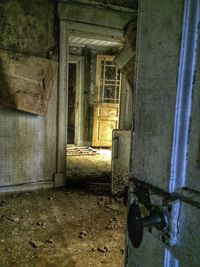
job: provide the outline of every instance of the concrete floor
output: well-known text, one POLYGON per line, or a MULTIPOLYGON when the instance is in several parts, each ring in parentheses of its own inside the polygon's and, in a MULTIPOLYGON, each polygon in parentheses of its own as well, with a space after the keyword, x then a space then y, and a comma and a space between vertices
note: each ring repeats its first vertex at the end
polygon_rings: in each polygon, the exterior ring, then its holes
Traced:
POLYGON ((114 200, 107 196, 98 196, 78 191, 69 191, 64 189, 62 190, 53 190, 39 191, 28 193, 13 194, 5 196, 1 195, 0 200, 0 267, 33 267, 85 267, 89 266, 98 267, 118 267, 123 266, 124 254, 124 226, 126 210, 120 200, 114 200))

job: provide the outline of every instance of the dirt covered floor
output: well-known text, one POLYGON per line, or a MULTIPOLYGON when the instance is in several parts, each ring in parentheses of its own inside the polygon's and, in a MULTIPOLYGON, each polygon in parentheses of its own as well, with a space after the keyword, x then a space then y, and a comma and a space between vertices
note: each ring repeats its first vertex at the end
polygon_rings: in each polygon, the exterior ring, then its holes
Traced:
POLYGON ((89 266, 98 267, 102 266, 106 267, 122 267, 124 255, 124 226, 126 210, 120 199, 114 200, 107 196, 97 196, 90 194, 77 191, 70 191, 66 190, 49 190, 7 195, 0 195, 0 266, 5 267, 9 266, 16 267, 32 266, 41 267, 85 267, 89 266))
POLYGON ((107 181, 108 179, 111 175, 111 150, 107 149, 92 149, 93 152, 87 153, 87 149, 83 149, 76 146, 69 146, 67 150, 67 174, 68 180, 70 179, 74 181, 76 179, 84 181, 85 180, 89 180, 94 177, 99 180, 102 181, 102 177, 106 178, 107 176, 107 181))

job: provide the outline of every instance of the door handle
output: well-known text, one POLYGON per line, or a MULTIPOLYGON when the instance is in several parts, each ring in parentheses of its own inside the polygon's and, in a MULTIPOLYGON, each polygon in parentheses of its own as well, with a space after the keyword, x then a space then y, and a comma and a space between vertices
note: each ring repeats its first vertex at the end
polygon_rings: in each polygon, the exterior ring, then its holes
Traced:
POLYGON ((137 199, 138 198, 135 198, 130 206, 128 214, 127 225, 128 229, 129 237, 134 248, 139 248, 141 244, 143 236, 144 227, 147 227, 154 226, 158 229, 161 230, 167 227, 167 219, 164 213, 159 210, 156 206, 151 206, 150 215, 146 217, 142 218, 139 205, 137 199))

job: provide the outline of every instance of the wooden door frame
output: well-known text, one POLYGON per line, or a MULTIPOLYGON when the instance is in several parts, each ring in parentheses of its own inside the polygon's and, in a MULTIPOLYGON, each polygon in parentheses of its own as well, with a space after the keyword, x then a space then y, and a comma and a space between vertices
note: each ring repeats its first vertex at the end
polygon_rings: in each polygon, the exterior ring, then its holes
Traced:
POLYGON ((59 69, 58 92, 58 97, 57 120, 57 140, 56 167, 56 171, 54 179, 55 187, 60 187, 65 186, 66 172, 66 152, 67 138, 67 134, 68 108, 67 110, 68 102, 68 66, 67 62, 69 61, 69 32, 66 27, 66 22, 60 20, 60 36, 59 59, 59 69))
POLYGON ((69 58, 69 63, 73 63, 76 64, 76 92, 75 101, 75 105, 76 107, 78 102, 78 108, 75 107, 75 117, 75 130, 74 143, 77 145, 83 145, 84 140, 83 139, 83 102, 84 82, 84 57, 82 56, 70 55, 69 58))
POLYGON ((124 41, 123 29, 126 24, 135 17, 136 20, 137 14, 132 10, 126 9, 110 10, 106 8, 96 6, 96 5, 76 3, 69 1, 64 1, 59 3, 58 8, 58 12, 60 23, 60 32, 59 55, 59 73, 58 96, 57 121, 57 142, 56 165, 56 169, 54 177, 55 186, 60 187, 65 186, 66 180, 66 155, 68 114, 67 110, 68 100, 68 73, 69 51, 69 36, 71 32, 75 32, 81 35, 89 36, 103 39, 104 40, 122 42, 124 41), (96 20, 91 22, 89 14, 96 20), (106 20, 102 20, 102 16, 108 18, 108 23, 106 20), (85 10, 85 12, 79 12, 80 8, 85 10), (98 14, 101 13, 101 16, 98 14))
POLYGON ((55 187, 60 187, 65 186, 66 180, 66 154, 67 136, 68 114, 67 108, 68 104, 68 73, 69 51, 69 39, 70 33, 79 28, 80 35, 88 35, 88 30, 90 35, 91 36, 95 36, 103 38, 106 40, 114 40, 119 41, 124 39, 123 35, 123 31, 115 30, 113 31, 108 28, 108 31, 105 27, 90 25, 89 29, 87 25, 83 24, 74 22, 74 23, 64 21, 60 21, 60 42, 59 65, 59 75, 58 98, 58 112, 57 135, 57 160, 55 178, 55 187))

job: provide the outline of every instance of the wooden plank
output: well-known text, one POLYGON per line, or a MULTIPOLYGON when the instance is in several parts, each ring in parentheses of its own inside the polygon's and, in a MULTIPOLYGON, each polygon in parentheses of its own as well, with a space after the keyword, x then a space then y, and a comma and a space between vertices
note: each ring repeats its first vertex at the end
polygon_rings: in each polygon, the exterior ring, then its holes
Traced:
POLYGON ((98 7, 90 6, 92 5, 87 6, 86 4, 74 3, 64 2, 66 3, 60 2, 59 5, 58 10, 59 16, 61 20, 72 21, 86 24, 97 25, 112 29, 123 30, 124 26, 132 19, 136 16, 133 12, 132 10, 127 10, 126 12, 118 11, 113 11, 107 8, 98 7), (101 19, 104 18, 103 20, 101 19))
POLYGON ((51 97, 52 88, 57 72, 58 63, 47 59, 36 57, 30 56, 26 56, 22 54, 16 53, 12 54, 4 50, 0 49, 0 103, 4 105, 9 106, 18 110, 24 111, 35 114, 40 115, 45 115, 47 110, 48 103, 51 97))
POLYGON ((114 61, 118 66, 121 70, 124 67, 135 54, 135 53, 129 42, 126 42, 125 45, 117 56, 114 60, 114 61))
POLYGON ((57 166, 55 178, 55 186, 60 187, 65 185, 66 173, 66 151, 67 137, 67 133, 66 128, 67 130, 68 116, 68 109, 66 108, 68 105, 68 73, 69 51, 68 40, 69 36, 68 31, 67 32, 65 22, 60 21, 60 51, 59 58, 60 62, 59 67, 59 80, 58 103, 58 130, 57 135, 58 133, 57 156, 57 166))

